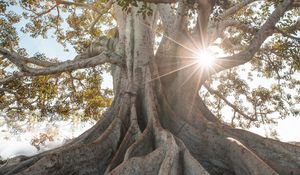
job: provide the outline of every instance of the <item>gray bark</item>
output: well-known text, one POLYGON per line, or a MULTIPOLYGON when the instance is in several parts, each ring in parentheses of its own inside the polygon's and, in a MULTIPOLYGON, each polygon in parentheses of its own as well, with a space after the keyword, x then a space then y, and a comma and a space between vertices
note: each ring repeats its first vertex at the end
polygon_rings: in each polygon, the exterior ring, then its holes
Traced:
MULTIPOLYGON (((185 55, 190 52, 179 46, 169 39, 168 36, 187 46, 192 47, 187 35, 183 35, 184 29, 179 25, 185 23, 185 18, 179 13, 171 14, 167 5, 153 6, 155 15, 145 18, 136 15, 137 8, 132 8, 130 13, 122 12, 117 6, 115 11, 119 29, 118 52, 123 54, 124 64, 113 69, 115 99, 112 105, 97 124, 74 140, 63 146, 34 156, 15 161, 10 161, 0 168, 0 174, 9 175, 13 174, 24 175, 29 174, 33 175, 46 174, 58 175, 69 174, 170 174, 225 174, 229 175, 240 174, 250 175, 259 174, 300 174, 300 147, 261 137, 247 131, 232 128, 220 122, 208 109, 198 95, 198 91, 210 74, 196 64, 191 60, 186 60, 185 55), (155 26, 157 18, 156 13, 159 13, 166 29, 165 34, 155 56, 153 49, 153 42, 154 34, 152 30, 155 26), (174 15, 176 20, 172 22, 174 15)), ((264 34, 268 28, 274 26, 291 2, 287 0, 273 13, 274 18, 266 22, 265 26, 257 35, 261 37, 253 40, 253 45, 248 46, 252 52, 258 49, 262 39, 270 33, 264 34)), ((180 4, 180 10, 185 10, 184 4, 180 4)))

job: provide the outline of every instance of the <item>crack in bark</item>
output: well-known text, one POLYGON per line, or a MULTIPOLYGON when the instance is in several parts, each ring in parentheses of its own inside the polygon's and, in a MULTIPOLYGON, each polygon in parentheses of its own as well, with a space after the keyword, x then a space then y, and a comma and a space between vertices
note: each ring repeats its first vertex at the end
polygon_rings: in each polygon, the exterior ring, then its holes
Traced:
MULTIPOLYGON (((243 130, 234 129, 219 122, 215 116, 209 111, 198 95, 198 89, 203 83, 204 78, 194 74, 187 80, 186 75, 191 72, 187 71, 176 74, 176 79, 159 79, 151 81, 153 76, 163 72, 164 65, 155 65, 161 63, 156 60, 163 57, 154 57, 153 50, 149 48, 153 42, 150 36, 150 29, 140 24, 139 20, 152 25, 154 20, 150 17, 143 19, 139 17, 133 19, 132 14, 138 10, 133 7, 130 15, 126 14, 120 11, 116 14, 116 18, 121 28, 126 30, 120 32, 120 42, 128 57, 124 58, 127 66, 127 71, 122 67, 116 68, 114 75, 118 79, 116 97, 111 107, 97 124, 77 138, 61 147, 30 157, 22 162, 0 167, 0 174, 8 175, 13 174, 51 174, 55 175, 70 174, 159 174, 181 174, 185 175, 198 174, 210 174, 214 175, 221 174, 233 175, 238 174, 300 174, 300 147, 267 139, 243 130), (182 92, 178 91, 181 82, 185 82, 182 92), (155 59, 155 63, 145 65, 144 63, 155 59), (130 37, 126 39, 126 32, 131 32, 130 37), (132 37, 136 43, 132 43, 132 37), (131 30, 134 26, 136 30, 131 30)), ((285 0, 280 10, 273 15, 274 19, 266 22, 266 29, 274 23, 290 1, 285 0)), ((175 48, 159 48, 159 52, 171 53, 175 48)), ((176 37, 181 30, 169 31, 176 37)), ((168 22, 167 15, 163 19, 168 22)), ((180 21, 184 20, 179 14, 180 21)), ((265 30, 260 36, 265 35, 265 30)), ((162 42, 170 44, 166 40, 162 42)), ((258 43, 263 42, 258 39, 258 43)), ((257 48, 252 46, 252 50, 257 48)), ((208 74, 199 74, 205 76, 208 74)))

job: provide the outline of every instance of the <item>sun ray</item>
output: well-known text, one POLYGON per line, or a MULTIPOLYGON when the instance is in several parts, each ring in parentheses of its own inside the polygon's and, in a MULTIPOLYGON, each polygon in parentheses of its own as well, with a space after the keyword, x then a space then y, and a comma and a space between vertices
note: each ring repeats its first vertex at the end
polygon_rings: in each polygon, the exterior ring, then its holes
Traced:
MULTIPOLYGON (((193 38, 189 36, 189 39, 192 43, 193 47, 189 47, 182 43, 178 41, 177 41, 171 37, 167 36, 166 34, 162 34, 162 32, 157 31, 151 27, 152 26, 146 24, 141 21, 139 21, 141 24, 148 27, 153 31, 162 35, 166 38, 182 47, 183 48, 190 52, 187 56, 183 56, 171 55, 173 56, 167 55, 168 57, 181 58, 180 63, 185 65, 174 70, 172 70, 164 74, 158 76, 148 81, 149 82, 153 81, 160 78, 164 77, 176 72, 187 68, 197 64, 197 69, 200 70, 200 74, 204 72, 205 71, 212 71, 214 70, 214 66, 216 66, 215 59, 216 61, 216 54, 211 51, 208 47, 204 49, 203 47, 199 47, 199 45, 205 44, 201 40, 198 46, 197 43, 193 38)), ((165 66, 173 66, 179 63, 180 62, 172 62, 169 64, 165 66)), ((192 70, 190 77, 198 71, 196 70, 192 70)), ((190 78, 187 78, 183 84, 185 84, 188 79, 190 78)))
POLYGON ((197 53, 197 60, 202 67, 208 67, 208 68, 212 67, 215 60, 215 56, 209 49, 205 49, 203 50, 199 50, 197 53))
POLYGON ((149 25, 146 24, 139 20, 140 23, 149 28, 156 33, 158 33, 162 35, 173 42, 188 50, 192 52, 193 53, 198 53, 196 51, 188 47, 187 47, 183 44, 168 36, 167 35, 155 30, 149 25))
POLYGON ((150 82, 160 78, 171 74, 184 69, 196 64, 197 64, 197 62, 193 62, 193 63, 186 65, 182 67, 169 72, 154 78, 148 81, 150 82))
POLYGON ((195 75, 196 72, 200 70, 200 68, 198 64, 197 63, 197 68, 193 69, 191 73, 192 74, 188 74, 190 75, 184 80, 186 81, 182 82, 182 85, 181 83, 180 88, 189 80, 190 80, 191 77, 195 75))

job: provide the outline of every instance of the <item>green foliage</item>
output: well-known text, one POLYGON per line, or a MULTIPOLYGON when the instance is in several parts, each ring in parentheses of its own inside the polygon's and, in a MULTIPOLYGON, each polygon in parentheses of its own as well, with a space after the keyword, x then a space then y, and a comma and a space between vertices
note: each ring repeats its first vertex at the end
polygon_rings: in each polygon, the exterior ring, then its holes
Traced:
POLYGON ((11 94, 7 92, 1 94, 0 98, 1 104, 1 110, 9 116, 11 120, 17 121, 18 120, 26 120, 33 112, 37 114, 37 120, 45 120, 50 116, 54 117, 53 120, 58 117, 61 119, 68 119, 76 114, 84 120, 93 119, 98 120, 105 108, 111 105, 112 97, 112 90, 108 89, 102 89, 101 86, 102 80, 101 75, 104 68, 98 67, 82 71, 81 70, 70 73, 65 73, 58 75, 45 76, 22 78, 4 85, 3 88, 10 89, 13 93, 11 94))
MULTIPOLYGON (((235 109, 231 107, 222 99, 218 95, 210 93, 202 89, 201 94, 207 103, 210 109, 219 117, 232 125, 244 128, 248 128, 252 126, 259 126, 262 124, 276 124, 278 120, 290 116, 295 116, 299 115, 299 94, 300 84, 299 79, 300 75, 300 71, 299 67, 300 61, 299 57, 300 49, 299 27, 295 27, 300 12, 299 8, 288 11, 276 26, 278 31, 266 40, 260 50, 251 61, 251 62, 243 66, 224 71, 213 77, 207 82, 211 88, 217 91, 235 107, 235 109), (229 113, 233 116, 228 118, 229 113), (243 111, 242 115, 239 111, 243 111)), ((265 2, 257 2, 250 5, 250 6, 239 11, 233 18, 243 24, 247 24, 253 31, 257 31, 271 13, 279 1, 269 1, 265 2)), ((232 27, 226 30, 226 38, 221 45, 224 51, 229 54, 237 53, 245 49, 250 43, 254 33, 233 27, 232 27), (235 46, 235 48, 228 44, 228 40, 235 46)))
POLYGON ((45 0, 33 1, 24 0, 17 4, 25 10, 22 13, 23 18, 27 20, 27 24, 21 29, 22 32, 30 34, 32 37, 36 37, 41 36, 45 38, 49 37, 49 33, 53 33, 52 37, 56 37, 57 41, 64 46, 71 44, 79 53, 83 51, 90 43, 93 39, 101 35, 106 34, 109 29, 115 27, 115 23, 111 12, 105 13, 99 17, 99 11, 106 2, 107 1, 98 1, 94 3, 87 1, 75 1, 75 3, 81 4, 85 4, 91 6, 86 8, 80 6, 72 5, 67 5, 61 4, 57 6, 56 1, 49 1, 45 0))
POLYGON ((122 9, 126 11, 130 10, 130 5, 137 7, 138 6, 138 2, 135 0, 119 0, 117 1, 118 5, 119 5, 123 8, 122 9))
POLYGON ((149 4, 145 3, 144 2, 140 8, 137 13, 140 14, 142 14, 143 18, 146 18, 146 16, 152 16, 153 15, 153 11, 149 4))
POLYGON ((11 48, 12 47, 18 45, 19 39, 17 32, 14 26, 13 25, 19 22, 21 18, 21 16, 12 11, 9 10, 8 7, 17 4, 13 1, 8 1, 0 0, 0 44, 1 47, 11 48))
MULTIPOLYGON (((209 92, 202 89, 201 94, 205 101, 213 112, 221 119, 228 120, 226 111, 232 111, 232 116, 229 120, 233 126, 248 128, 252 126, 258 126, 263 123, 276 123, 277 119, 285 118, 290 115, 299 115, 299 111, 295 105, 300 102, 300 82, 299 78, 300 60, 299 23, 295 22, 300 14, 300 10, 296 8, 288 11, 276 26, 277 32, 266 40, 261 49, 255 56, 250 63, 243 67, 230 69, 212 77, 206 84, 222 95, 223 99, 218 95, 209 92)), ((15 120, 31 120, 32 116, 37 120, 44 120, 49 117, 53 120, 58 118, 67 119, 74 115, 79 115, 83 120, 93 119, 98 120, 105 108, 111 104, 113 94, 111 89, 101 89, 102 78, 101 74, 110 68, 106 65, 88 69, 64 73, 56 75, 22 78, 0 86, 9 90, 0 92, 0 109, 10 118, 8 122, 12 125, 15 120)), ((80 53, 89 46, 92 40, 102 35, 113 36, 117 30, 113 10, 102 12, 107 0, 96 1, 86 0, 67 1, 75 4, 56 4, 56 1, 40 0, 22 0, 18 1, 12 0, 6 1, 0 0, 0 47, 17 50, 20 55, 27 55, 26 51, 18 46, 19 40, 17 25, 23 24, 21 31, 33 37, 54 37, 62 46, 72 45, 80 53)), ((258 1, 242 9, 231 18, 241 23, 248 26, 249 30, 243 28, 233 27, 226 29, 223 40, 220 46, 229 55, 245 50, 253 38, 254 33, 258 31, 274 9, 282 0, 270 1, 258 1)), ((119 0, 115 2, 122 7, 124 11, 130 12, 132 6, 140 6, 138 13, 144 17, 152 15, 153 11, 150 4, 139 2, 135 0, 119 0)), ((12 74, 18 69, 7 60, 0 58, 0 79, 12 74)), ((218 1, 212 16, 212 20, 218 20, 218 15, 233 5, 237 1, 228 0, 224 1, 218 1)), ((190 19, 189 24, 195 21, 195 10, 188 10, 185 15, 190 19)), ((54 61, 41 54, 35 54, 34 58, 54 61)), ((158 23, 158 31, 163 33, 163 26, 158 23)), ((176 10, 176 4, 173 8, 176 10)))
MULTIPOLYGON (((76 116, 84 120, 98 120, 105 109, 111 105, 113 94, 111 89, 104 89, 101 87, 102 81, 102 74, 110 68, 106 65, 84 70, 80 70, 49 76, 44 76, 20 78, 1 86, 1 88, 8 89, 8 91, 0 91, 0 111, 5 114, 6 124, 16 128, 15 121, 27 121, 29 122, 45 120, 68 119, 76 116)), ((89 46, 93 39, 112 31, 115 27, 115 23, 110 10, 99 17, 97 8, 101 9, 107 1, 98 1, 90 6, 94 8, 82 8, 72 5, 55 4, 55 1, 42 0, 0 1, 0 47, 17 50, 19 55, 28 56, 25 49, 19 48, 19 40, 18 33, 22 32, 28 34, 32 37, 41 37, 46 38, 50 35, 56 38, 58 42, 67 48, 67 44, 71 44, 79 53, 89 46)), ((18 70, 12 63, 5 59, 0 58, 0 80, 12 74, 18 70)), ((44 55, 38 53, 33 56, 34 59, 46 60, 55 62, 58 60, 48 58, 44 55)), ((82 1, 77 0, 76 3, 89 4, 94 2, 82 1)))

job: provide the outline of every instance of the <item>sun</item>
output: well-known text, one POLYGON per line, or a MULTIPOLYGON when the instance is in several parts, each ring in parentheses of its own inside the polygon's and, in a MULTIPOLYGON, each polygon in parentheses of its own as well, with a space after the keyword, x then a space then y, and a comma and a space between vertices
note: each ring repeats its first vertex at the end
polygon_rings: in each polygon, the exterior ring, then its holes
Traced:
POLYGON ((196 53, 196 57, 197 61, 200 65, 201 66, 205 67, 209 67, 213 66, 214 60, 215 62, 216 57, 212 51, 208 49, 204 49, 206 50, 198 50, 196 53))

